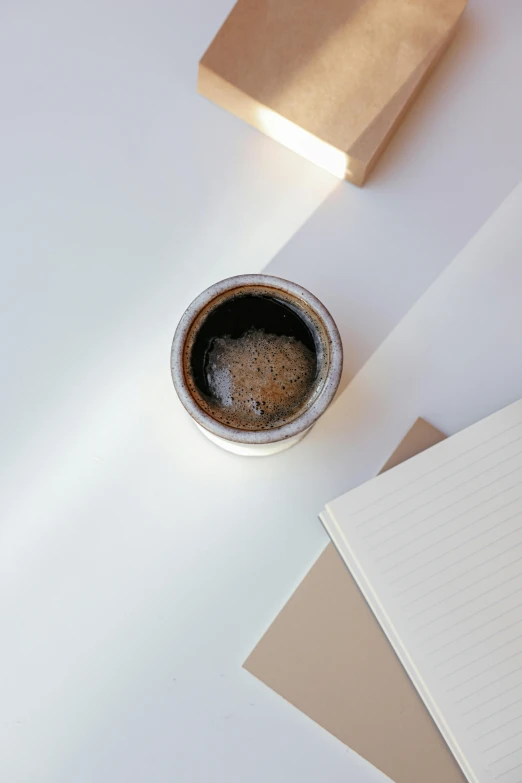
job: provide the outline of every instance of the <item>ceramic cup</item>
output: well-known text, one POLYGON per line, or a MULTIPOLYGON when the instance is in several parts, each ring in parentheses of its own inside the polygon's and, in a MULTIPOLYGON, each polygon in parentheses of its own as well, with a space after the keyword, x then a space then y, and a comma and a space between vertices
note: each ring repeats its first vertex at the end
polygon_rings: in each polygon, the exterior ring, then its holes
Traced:
POLYGON ((231 452, 247 456, 266 456, 285 450, 300 441, 331 403, 338 387, 342 370, 342 343, 334 320, 323 304, 312 294, 301 286, 283 279, 266 275, 243 275, 222 280, 201 293, 190 305, 182 316, 174 336, 171 355, 171 371, 175 389, 183 405, 203 434, 219 446, 231 452), (260 301, 261 312, 267 299, 289 315, 287 321, 295 321, 306 331, 307 341, 314 350, 315 362, 313 376, 304 402, 273 425, 260 415, 250 429, 225 423, 227 415, 216 414, 216 409, 208 388, 201 380, 208 353, 213 340, 237 338, 251 329, 272 332, 269 324, 263 324, 258 305, 260 301), (221 313, 229 313, 228 320, 221 317, 221 313), (207 347, 203 353, 201 347, 203 340, 207 347), (234 314, 241 311, 241 317, 234 314))

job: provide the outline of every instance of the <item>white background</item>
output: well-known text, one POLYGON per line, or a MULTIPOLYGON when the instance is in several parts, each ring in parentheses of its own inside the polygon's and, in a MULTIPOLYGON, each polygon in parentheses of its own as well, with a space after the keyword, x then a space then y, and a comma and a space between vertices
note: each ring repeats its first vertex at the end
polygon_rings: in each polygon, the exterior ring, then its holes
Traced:
POLYGON ((475 293, 452 279, 454 264, 436 286, 427 333, 421 329, 423 301, 393 334, 302 444, 285 454, 264 460, 245 460, 222 452, 197 434, 174 395, 169 374, 169 342, 184 307, 202 288, 229 274, 267 270, 308 286, 330 307, 341 328, 347 357, 343 388, 400 319, 522 177, 522 112, 520 101, 522 5, 516 0, 473 0, 457 40, 408 117, 365 190, 340 183, 199 97, 195 89, 197 62, 232 4, 221 0, 125 0, 83 2, 6 0, 0 5, 0 231, 1 286, 0 709, 0 778, 8 783, 192 783, 219 780, 247 783, 329 780, 371 783, 383 779, 371 767, 240 669, 242 662, 326 542, 315 514, 327 500, 375 472, 418 414, 450 433, 520 395, 520 268, 513 250, 502 265, 502 249, 475 293), (388 347, 399 339, 399 355, 388 347))

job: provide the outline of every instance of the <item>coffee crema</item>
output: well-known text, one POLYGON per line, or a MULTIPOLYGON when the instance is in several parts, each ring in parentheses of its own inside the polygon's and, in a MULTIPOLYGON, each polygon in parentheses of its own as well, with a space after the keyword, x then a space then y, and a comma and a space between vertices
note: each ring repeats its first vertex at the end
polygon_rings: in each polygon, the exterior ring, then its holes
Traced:
POLYGON ((321 383, 323 370, 318 351, 323 355, 322 347, 318 348, 314 327, 291 304, 262 292, 240 294, 217 303, 209 308, 195 328, 187 352, 186 378, 200 407, 217 422, 236 429, 256 431, 284 426, 302 413, 310 403, 321 383))
POLYGON ((314 353, 301 342, 292 336, 270 334, 253 328, 240 338, 223 337, 214 339, 207 355, 206 372, 213 417, 221 422, 238 428, 255 429, 277 426, 292 416, 308 399, 315 379, 316 361, 314 353))

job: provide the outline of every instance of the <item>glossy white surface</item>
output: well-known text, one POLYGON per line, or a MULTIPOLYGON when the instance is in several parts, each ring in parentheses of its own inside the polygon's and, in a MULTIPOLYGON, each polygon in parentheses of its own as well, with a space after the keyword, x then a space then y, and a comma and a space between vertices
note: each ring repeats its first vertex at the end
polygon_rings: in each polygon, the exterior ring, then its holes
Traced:
POLYGON ((364 371, 299 446, 269 460, 246 460, 223 452, 201 437, 175 398, 169 371, 170 341, 179 316, 197 292, 223 276, 266 269, 310 287, 332 311, 344 336, 348 380, 522 176, 522 117, 516 76, 522 70, 522 5, 516 0, 471 0, 466 27, 403 126, 366 189, 358 190, 333 178, 196 96, 196 63, 232 4, 221 0, 65 3, 8 2, 0 10, 0 80, 2 97, 0 215, 2 385, 0 389, 2 486, 0 502, 0 778, 11 783, 158 783, 210 781, 376 783, 382 776, 240 669, 241 663, 326 541, 316 515, 326 500, 375 472, 418 414, 450 432, 522 394, 519 357, 521 268, 513 260, 491 265, 472 295, 449 280, 434 303, 427 333, 420 310, 391 354, 379 352, 381 371, 364 371))

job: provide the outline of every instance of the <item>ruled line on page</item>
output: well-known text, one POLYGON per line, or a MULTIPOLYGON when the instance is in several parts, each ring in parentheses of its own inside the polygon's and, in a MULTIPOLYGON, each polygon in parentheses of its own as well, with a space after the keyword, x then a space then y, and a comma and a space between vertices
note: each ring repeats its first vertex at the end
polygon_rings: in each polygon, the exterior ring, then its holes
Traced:
MULTIPOLYGON (((432 503, 433 499, 429 497, 426 501, 412 509, 401 514, 395 519, 390 520, 388 516, 389 511, 384 512, 382 511, 374 517, 374 520, 386 516, 382 526, 372 531, 372 534, 381 532, 391 527, 404 520, 404 518, 416 513, 432 503)), ((474 474, 468 479, 442 493, 437 496, 437 500, 447 495, 452 494, 459 490, 467 484, 480 479, 480 477, 489 473, 494 469, 506 463, 511 462, 515 458, 521 456, 522 452, 517 452, 516 455, 510 456, 490 467, 478 474, 474 474)), ((453 507, 457 503, 474 496, 475 490, 462 497, 425 518, 409 526, 410 530, 416 527, 424 521, 438 515, 443 511, 453 507)), ((480 491, 500 481, 520 469, 520 467, 518 467, 483 486, 480 491)), ((437 485, 432 485, 422 490, 421 494, 426 494, 437 485)), ((412 499, 409 496, 396 505, 398 506, 408 502, 412 499)), ((467 465, 462 470, 468 471, 471 466, 467 465)), ((445 479, 454 478, 454 476, 449 476, 445 479)), ((388 541, 394 537, 391 535, 388 541)))
MULTIPOLYGON (((486 445, 492 441, 521 426, 522 422, 518 422, 503 430, 473 446, 471 448, 461 452, 455 456, 443 463, 433 470, 427 472, 417 476, 394 490, 372 501, 362 508, 357 510, 357 515, 361 514, 366 511, 374 505, 388 499, 393 495, 420 481, 427 476, 432 475, 438 470, 441 470, 462 457, 464 457, 479 448, 486 445)), ((509 441, 508 444, 503 445, 493 451, 488 453, 486 456, 490 456, 496 453, 512 443, 516 443, 517 437, 513 441, 509 441)), ((364 524, 366 524, 366 520, 356 525, 356 529, 360 527, 364 524)), ((389 509, 393 510, 394 506, 389 509)), ((469 463, 472 465, 476 463, 469 463)), ((454 475, 459 471, 456 471, 454 475)))
MULTIPOLYGON (((455 642, 470 635, 476 631, 488 626, 495 622, 500 618, 509 614, 519 608, 519 604, 506 610, 502 613, 493 618, 478 625, 444 644, 435 650, 430 652, 429 654, 434 655, 440 651, 440 650, 452 645, 455 642)), ((493 632, 486 640, 495 636, 497 632, 493 632)), ((471 647, 476 647, 477 643, 476 641, 471 647)))
MULTIPOLYGON (((496 576, 496 569, 490 573, 482 576, 469 584, 462 587, 461 589, 447 595, 440 599, 435 603, 429 605, 428 610, 432 609, 447 602, 456 596, 476 586, 482 582, 492 577, 496 576)), ((516 564, 522 562, 522 555, 506 563, 502 563, 502 568, 504 569, 516 564)), ((412 620, 425 613, 426 609, 424 609, 409 616, 412 620)), ((440 591, 442 587, 446 587, 448 583, 438 587, 436 591, 440 591)), ((492 560, 487 560, 482 564, 490 564, 492 560)), ((517 573, 514 578, 522 576, 522 573, 517 573)), ((475 567, 471 572, 476 571, 475 567)))
MULTIPOLYGON (((520 481, 518 481, 506 488, 502 488, 494 495, 459 513, 455 516, 431 528, 430 532, 441 529, 455 522, 455 521, 481 507, 485 504, 520 486, 520 481)), ((404 544, 377 558, 376 563, 391 556, 422 539, 426 536, 425 531, 414 539, 410 539, 404 544)), ((521 465, 509 473, 501 477, 480 488, 481 491, 499 482, 508 475, 522 470, 521 465)), ((450 508, 455 504, 452 504, 422 519, 421 524, 434 517, 438 516, 441 512, 450 508)), ((461 533, 466 529, 476 523, 477 519, 451 534, 448 538, 461 533)), ((419 526, 419 522, 416 525, 400 531, 386 541, 392 540, 415 527, 419 526)), ((499 507, 499 509, 503 508, 521 499, 522 495, 519 495, 507 503, 499 507)), ((383 542, 377 542, 371 551, 375 551, 383 542)), ((458 501, 474 496, 477 492, 474 492, 467 496, 458 501)), ((446 538, 434 542, 438 543, 446 538)), ((481 519, 487 518, 487 515, 481 519)), ((498 509, 494 509, 493 513, 498 509)))
MULTIPOLYGON (((477 647, 476 641, 470 645, 462 650, 458 651, 447 658, 437 663, 435 668, 444 665, 449 661, 461 656, 464 654, 477 647)), ((486 637, 482 640, 483 642, 487 641, 491 638, 498 636, 502 633, 515 627, 522 624, 522 618, 514 623, 509 623, 501 628, 500 630, 496 630, 491 633, 490 636, 486 637)), ((498 618, 494 618, 495 621, 498 618)))
MULTIPOLYGON (((487 667, 486 669, 476 674, 465 680, 460 682, 456 685, 448 690, 448 692, 452 692, 459 689, 470 682, 480 677, 488 671, 490 671, 492 667, 487 667)), ((518 665, 516 668, 503 675, 499 678, 487 684, 482 687, 489 687, 495 684, 509 676, 518 670, 518 665)), ((513 655, 508 657, 503 663, 521 655, 522 651, 517 651, 517 653, 513 655)), ((460 703, 460 701, 455 701, 456 704, 460 703)))
MULTIPOLYGON (((516 543, 513 543, 495 554, 493 558, 487 557, 478 564, 464 571, 453 578, 439 584, 413 601, 405 605, 405 609, 435 593, 459 580, 477 571, 483 566, 490 565, 498 560, 505 555, 518 549, 522 544, 522 539, 516 543)), ((458 566, 473 555, 477 555, 502 541, 516 534, 521 535, 520 530, 516 527, 515 530, 511 530, 493 541, 488 541, 482 546, 472 552, 465 557, 452 563, 453 567, 458 566)), ((448 595, 418 612, 408 616, 413 619, 423 612, 434 608, 452 597, 462 591, 467 590, 492 575, 496 575, 494 570, 491 574, 485 574, 470 584, 466 585, 455 592, 448 595)), ((519 557, 502 564, 502 569, 519 562, 522 558, 519 557)), ((499 528, 505 522, 511 522, 514 518, 519 516, 519 512, 498 525, 499 528)), ((482 536, 478 534, 468 540, 477 540, 482 536)), ((487 532, 491 533, 493 531, 489 530, 487 532)))
MULTIPOLYGON (((477 658, 473 659, 473 661, 467 662, 451 672, 443 674, 443 679, 447 679, 477 663, 514 642, 522 640, 522 634, 520 634, 516 637, 505 641, 498 646, 493 648, 477 658)), ((446 664, 447 660, 436 664, 436 668, 446 664)), ((473 649, 477 646, 475 644, 466 649, 473 649)), ((456 653, 454 657, 463 654, 461 653, 456 653)), ((507 626, 507 628, 511 629, 512 626, 507 626)))
POLYGON ((522 763, 521 763, 516 766, 500 774, 495 776, 497 780, 498 779, 505 777, 504 776, 520 769, 522 769, 522 763))
MULTIPOLYGON (((502 756, 497 759, 490 762, 490 765, 493 766, 509 758, 518 753, 522 753, 522 748, 520 747, 519 747, 514 750, 502 756)), ((514 736, 518 736, 520 735, 516 735, 514 736)))
MULTIPOLYGON (((423 549, 410 555, 397 563, 393 564, 388 569, 383 570, 383 574, 387 574, 394 571, 402 565, 433 549, 434 547, 432 543, 423 549)), ((445 550, 437 555, 430 561, 419 566, 419 568, 430 564, 443 557, 450 552, 455 551, 451 546, 450 549, 445 550)), ((468 542, 472 541, 492 531, 490 530, 485 530, 458 545, 457 549, 468 544, 468 542)), ((504 524, 519 516, 518 510, 515 514, 502 521, 500 524, 504 524)), ((482 521, 489 518, 494 515, 495 512, 491 512, 479 519, 482 521)), ((520 532, 518 527, 516 531, 520 532)), ((454 536, 449 536, 450 538, 454 536)))
MULTIPOLYGON (((476 711, 482 707, 487 705, 493 702, 507 693, 511 693, 521 687, 522 687, 522 682, 513 687, 511 684, 507 688, 497 693, 493 696, 486 700, 478 703, 468 710, 462 713, 463 717, 469 715, 476 711)), ((471 694, 455 703, 462 703, 472 698, 475 694, 471 694)), ((515 703, 517 703, 521 700, 518 697, 515 703)))
MULTIPOLYGON (((433 623, 443 619, 484 597, 490 594, 496 590, 522 578, 522 573, 518 572, 507 579, 501 582, 489 587, 483 592, 476 595, 460 604, 450 608, 445 612, 431 619, 426 623, 420 626, 416 626, 415 630, 419 631, 423 630, 427 627, 430 627, 433 623)), ((481 583, 490 577, 494 577, 497 575, 493 573, 479 580, 474 586, 481 583)), ((486 611, 491 605, 487 605, 478 611, 486 611)), ((501 600, 505 600, 504 596, 501 600)))
MULTIPOLYGON (((499 605, 510 598, 514 595, 522 592, 522 586, 512 593, 507 596, 505 596, 490 604, 486 607, 482 607, 464 619, 460 621, 461 624, 471 619, 473 619, 489 609, 499 605)), ((440 630, 429 637, 427 637, 422 641, 426 642, 438 637, 441 633, 440 630)), ((510 611, 514 609, 520 609, 522 603, 518 603, 516 606, 506 611, 510 611)), ((443 630, 450 630, 452 626, 443 630)))
MULTIPOLYGON (((433 594, 461 579, 477 570, 477 566, 473 566, 472 568, 434 587, 427 592, 418 596, 412 601, 405 605, 405 608, 408 609, 415 604, 433 594)), ((503 568, 521 561, 522 557, 517 557, 516 559, 503 564, 503 568)), ((499 557, 508 552, 514 551, 511 546, 496 555, 495 558, 499 557)), ((479 577, 476 581, 461 589, 466 589, 477 584, 481 581, 482 577, 479 577)), ((482 561, 480 565, 487 565, 492 561, 488 558, 482 561)), ((430 605, 430 608, 437 606, 439 602, 435 604, 430 605)), ((412 620, 418 614, 411 615, 412 620)), ((496 539, 494 543, 497 544, 500 539, 496 539)), ((473 554, 480 552, 480 549, 473 554)), ((457 593, 452 593, 451 596, 455 595, 457 593)), ((459 563, 464 562, 460 559, 459 563)), ((441 602, 446 599, 440 599, 441 602)), ((505 536, 509 537, 510 533, 505 536)), ((402 590, 400 594, 404 592, 402 590)))
MULTIPOLYGON (((494 717, 505 712, 512 707, 518 705, 520 706, 520 699, 516 699, 516 700, 508 704, 503 706, 499 709, 494 712, 470 725, 468 725, 468 729, 473 729, 494 717)), ((522 716, 519 712, 518 714, 513 717, 510 722, 515 722, 522 716)))
POLYGON ((519 732, 516 733, 511 735, 510 736, 499 741, 494 743, 493 745, 487 746, 483 749, 487 752, 501 746, 501 745, 505 744, 513 739, 521 737, 519 732))
POLYGON ((510 719, 504 723, 491 729, 475 738, 476 742, 492 734, 505 728, 511 724, 512 722, 513 724, 513 719, 510 719))
MULTIPOLYGON (((413 569, 406 575, 401 575, 400 579, 390 582, 391 586, 414 573, 436 562, 453 550, 450 549, 445 551, 426 563, 421 564, 417 567, 413 569)), ((469 553, 457 562, 461 563, 468 559, 489 546, 489 544, 487 544, 482 547, 469 553)), ((519 528, 506 534, 502 538, 498 538, 495 543, 508 537, 519 531, 519 528)), ((518 516, 518 512, 504 521, 505 522, 509 521, 518 516)), ((456 563, 451 563, 448 568, 453 567, 456 563)), ((405 591, 412 589, 411 585, 409 588, 405 588, 405 591)))
MULTIPOLYGON (((438 570, 424 579, 414 584, 404 588, 399 592, 394 594, 398 597, 402 596, 405 593, 413 590, 426 581, 444 573, 455 566, 455 563, 451 563, 446 566, 438 570)), ((469 553, 458 561, 459 565, 485 549, 488 545, 482 547, 469 553)), ((467 571, 456 576, 455 579, 460 578, 477 569, 475 565, 467 571)), ((511 531, 502 537, 496 539, 495 544, 511 536, 515 531, 511 531)), ((513 546, 509 546, 500 553, 496 553, 499 555, 504 554, 512 550, 513 546)), ((392 587, 397 581, 389 583, 392 587)), ((485 563, 490 561, 488 559, 482 562, 485 563)), ((440 588, 439 584, 436 589, 440 588)), ((450 582, 446 582, 443 584, 447 584, 450 582)))
MULTIPOLYGON (((395 532, 387 538, 379 541, 372 545, 375 548, 386 545, 391 541, 395 540, 398 536, 402 535, 419 526, 419 522, 417 519, 414 523, 395 532)), ((503 475, 500 479, 496 479, 488 484, 481 487, 481 491, 492 485, 503 478, 510 474, 509 473, 503 475)), ((382 531, 384 527, 377 530, 373 531, 363 538, 365 539, 370 537, 382 531)), ((421 521, 423 522, 439 514, 441 510, 437 511, 425 518, 421 521)), ((396 522, 400 520, 402 521, 406 515, 401 515, 401 517, 385 526, 386 527, 390 526, 396 522)), ((488 498, 488 502, 503 493, 504 489, 499 491, 499 493, 488 498)), ((520 485, 518 481, 510 487, 506 489, 514 488, 520 485)), ((463 514, 468 513, 476 507, 471 507, 471 508, 461 513, 463 514)), ((466 496, 458 500, 460 502, 470 496, 466 496)), ((513 472, 516 472, 516 470, 521 468, 515 468, 513 472)), ((450 520, 443 524, 448 524, 451 520, 450 520)), ((516 455, 520 457, 521 452, 516 455)), ((498 465, 503 463, 499 463, 494 467, 498 467, 498 465)), ((449 504, 451 505, 446 508, 450 508, 453 504, 449 504)), ((471 496, 475 493, 471 493, 470 497, 471 496)), ((481 506, 481 503, 477 504, 481 506)), ((385 512, 381 512, 381 516, 382 514, 385 512)))

